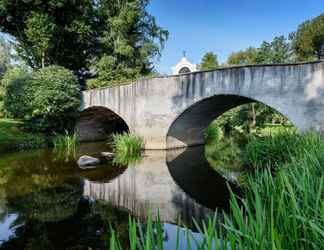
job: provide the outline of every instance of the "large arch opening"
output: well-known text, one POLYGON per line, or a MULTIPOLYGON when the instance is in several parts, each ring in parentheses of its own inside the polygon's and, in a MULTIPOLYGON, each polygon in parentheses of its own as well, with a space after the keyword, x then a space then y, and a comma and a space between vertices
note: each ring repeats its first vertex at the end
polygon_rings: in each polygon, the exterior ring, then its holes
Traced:
POLYGON ((216 95, 209 98, 207 98, 192 105, 179 115, 171 125, 168 131, 166 140, 167 148, 175 148, 192 146, 203 145, 204 143, 204 135, 207 127, 220 116, 226 112, 236 107, 246 104, 258 103, 266 106, 280 114, 288 120, 294 122, 283 111, 271 106, 247 97, 235 95, 216 95))
POLYGON ((110 134, 117 133, 128 132, 129 128, 125 121, 118 115, 114 112, 107 108, 98 106, 88 108, 81 112, 78 120, 76 124, 76 131, 78 135, 79 142, 86 142, 103 141, 109 138, 110 134))
MULTIPOLYGON (((196 155, 195 158, 203 157, 212 169, 216 170, 218 174, 233 182, 240 183, 244 174, 248 171, 248 167, 244 157, 247 147, 250 142, 250 138, 271 136, 277 133, 289 133, 296 129, 288 117, 270 106, 246 97, 231 95, 217 95, 201 101, 191 106, 178 117, 171 126, 167 138, 167 146, 173 148, 178 147, 204 145, 201 155, 196 155)), ((186 153, 190 148, 185 150, 186 153)))

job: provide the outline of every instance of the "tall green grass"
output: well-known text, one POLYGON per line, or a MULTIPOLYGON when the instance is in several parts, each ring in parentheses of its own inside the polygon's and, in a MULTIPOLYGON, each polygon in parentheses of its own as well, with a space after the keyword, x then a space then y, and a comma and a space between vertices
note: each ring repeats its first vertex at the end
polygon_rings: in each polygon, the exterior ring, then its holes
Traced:
MULTIPOLYGON (((279 137, 270 137, 258 145, 262 148, 256 148, 257 138, 253 139, 253 146, 249 147, 251 152, 254 148, 253 159, 249 162, 257 171, 250 175, 244 188, 244 198, 239 198, 232 194, 231 201, 231 209, 229 214, 223 214, 224 220, 220 222, 213 218, 201 226, 197 225, 204 238, 200 241, 196 241, 188 232, 187 249, 243 249, 255 250, 266 249, 279 249, 294 250, 298 249, 311 250, 323 249, 324 243, 324 139, 314 133, 303 135, 281 133, 279 137), (282 150, 277 150, 274 145, 278 146, 282 150), (265 152, 270 153, 269 159, 265 152), (275 173, 272 169, 275 165, 275 173)), ((142 226, 139 222, 129 221, 129 249, 165 249, 161 240, 163 235, 160 222, 154 223, 149 219, 145 226, 146 230, 144 234, 139 231, 142 226)), ((118 235, 112 233, 110 240, 110 249, 123 249, 118 240, 118 235)), ((174 250, 179 250, 178 238, 174 250)))
POLYGON ((111 145, 114 152, 115 152, 114 163, 118 165, 125 165, 136 162, 137 161, 141 158, 141 154, 142 150, 144 147, 144 143, 143 139, 139 136, 131 134, 125 132, 121 134, 113 134, 112 136, 112 140, 111 145))
POLYGON ((66 134, 60 135, 56 135, 53 140, 54 150, 55 154, 61 159, 68 161, 68 160, 72 160, 76 158, 76 149, 78 142, 76 134, 68 134, 68 132, 64 133, 66 134))
POLYGON ((250 137, 245 149, 244 156, 245 154, 245 162, 249 165, 255 168, 263 168, 269 166, 275 168, 291 161, 294 157, 306 155, 310 152, 314 152, 318 146, 322 144, 323 139, 315 133, 309 133, 306 135, 300 134, 295 130, 286 130, 284 129, 279 132, 272 134, 268 134, 267 136, 261 137, 255 135, 250 137))

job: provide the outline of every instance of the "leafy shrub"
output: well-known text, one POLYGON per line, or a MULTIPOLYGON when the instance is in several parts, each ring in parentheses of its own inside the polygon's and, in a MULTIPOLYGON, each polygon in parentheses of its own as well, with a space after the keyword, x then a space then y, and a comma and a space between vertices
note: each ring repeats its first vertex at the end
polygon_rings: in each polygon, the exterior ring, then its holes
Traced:
POLYGON ((14 68, 7 71, 2 80, 3 102, 4 100, 3 106, 5 113, 7 117, 16 118, 24 118, 29 111, 30 101, 29 96, 30 98, 29 91, 29 85, 31 81, 31 76, 25 69, 21 68, 14 68))
POLYGON ((15 118, 21 118, 26 120, 26 126, 32 130, 43 132, 62 132, 66 129, 72 128, 77 114, 77 110, 80 105, 80 90, 76 78, 71 71, 59 66, 50 66, 45 68, 35 71, 30 75, 26 70, 20 68, 16 68, 8 71, 2 80, 2 84, 5 90, 4 99, 4 108, 7 116, 15 118))
POLYGON ((45 132, 62 132, 66 129, 72 128, 77 115, 77 111, 80 105, 80 90, 76 78, 71 71, 59 66, 51 66, 35 71, 32 76, 32 80, 28 90, 29 90, 30 102, 30 109, 31 111, 26 118, 32 129, 45 132))

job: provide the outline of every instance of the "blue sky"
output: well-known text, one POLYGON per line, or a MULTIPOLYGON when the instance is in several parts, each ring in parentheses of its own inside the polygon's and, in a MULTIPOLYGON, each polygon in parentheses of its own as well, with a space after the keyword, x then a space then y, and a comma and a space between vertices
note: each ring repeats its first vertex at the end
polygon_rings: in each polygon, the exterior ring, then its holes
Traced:
POLYGON ((183 49, 187 52, 187 56, 193 63, 199 63, 204 53, 210 51, 215 52, 218 56, 220 62, 225 62, 227 57, 231 52, 236 51, 252 46, 257 46, 264 40, 271 41, 275 36, 286 35, 295 30, 299 24, 308 19, 315 17, 324 12, 324 0, 152 0, 148 10, 155 16, 159 25, 170 31, 170 37, 159 61, 156 65, 156 69, 161 73, 171 74, 171 67, 181 58, 183 49))

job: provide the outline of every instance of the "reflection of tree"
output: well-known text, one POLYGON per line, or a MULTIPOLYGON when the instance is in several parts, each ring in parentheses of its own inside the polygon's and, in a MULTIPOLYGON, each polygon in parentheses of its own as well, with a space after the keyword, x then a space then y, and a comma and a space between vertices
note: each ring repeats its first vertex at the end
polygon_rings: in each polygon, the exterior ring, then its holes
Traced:
POLYGON ((118 235, 121 242, 123 246, 127 246, 129 244, 128 229, 129 216, 128 212, 118 209, 114 207, 110 204, 106 202, 102 201, 93 201, 90 206, 90 212, 87 218, 87 224, 90 225, 95 220, 97 220, 97 225, 100 224, 103 230, 103 234, 106 239, 110 238, 109 237, 110 233, 107 229, 113 228, 118 235))
MULTIPOLYGON (((79 178, 80 172, 73 162, 61 162, 53 160, 52 152, 44 149, 35 151, 18 153, 5 156, 0 159, 0 219, 6 220, 8 213, 13 214, 18 217, 10 225, 14 233, 9 240, 0 244, 0 249, 70 249, 108 249, 107 240, 108 240, 110 223, 118 232, 122 239, 128 240, 128 213, 117 210, 106 203, 87 200, 82 198, 82 186, 79 178)), ((111 179, 123 172, 125 168, 103 168, 82 173, 87 177, 96 180, 100 178, 111 179)))
POLYGON ((35 250, 52 249, 68 249, 73 250, 82 249, 108 249, 109 229, 111 225, 117 232, 124 246, 128 246, 128 213, 117 209, 105 202, 93 201, 82 198, 80 199, 81 192, 74 186, 65 184, 52 190, 44 190, 30 195, 25 198, 9 202, 11 210, 19 215, 17 219, 11 226, 16 226, 14 237, 1 245, 0 249, 31 249, 35 250))
POLYGON ((205 156, 210 166, 214 169, 220 174, 227 179, 231 181, 238 181, 237 177, 243 173, 245 169, 242 155, 244 146, 247 140, 246 136, 238 131, 232 130, 229 135, 223 136, 220 140, 205 145, 205 156))
POLYGON ((7 203, 5 190, 0 188, 0 223, 3 223, 3 221, 7 214, 7 203))
POLYGON ((20 213, 24 215, 26 219, 30 219, 37 220, 44 222, 52 222, 59 221, 65 219, 74 214, 77 209, 78 204, 81 196, 81 190, 71 185, 64 184, 64 185, 51 189, 47 189, 39 191, 40 192, 31 193, 23 197, 16 201, 13 201, 11 205, 17 209, 20 213))

